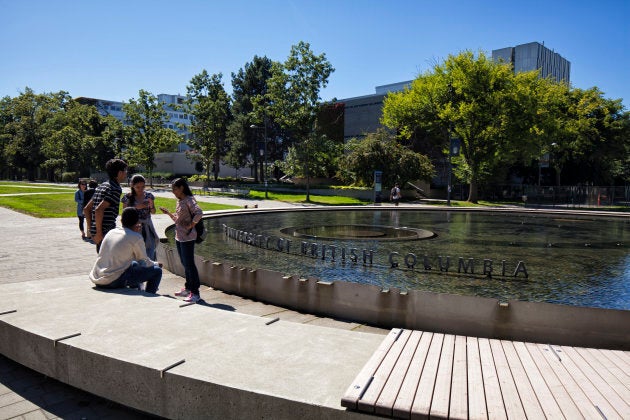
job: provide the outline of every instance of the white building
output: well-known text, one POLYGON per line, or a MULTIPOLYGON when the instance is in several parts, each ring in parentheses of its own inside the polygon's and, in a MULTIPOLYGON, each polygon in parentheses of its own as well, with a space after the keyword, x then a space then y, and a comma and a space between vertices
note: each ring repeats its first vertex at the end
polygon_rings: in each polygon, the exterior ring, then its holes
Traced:
MULTIPOLYGON (((177 145, 177 152, 163 153, 156 153, 154 172, 167 172, 180 175, 186 175, 199 174, 200 172, 195 170, 195 163, 187 157, 186 152, 191 148, 183 141, 177 145)), ((163 126, 173 130, 184 139, 189 138, 189 133, 186 127, 190 125, 191 117, 186 113, 176 108, 176 105, 182 105, 187 97, 181 95, 159 94, 157 96, 159 102, 163 103, 164 108, 167 113, 168 120, 163 126)), ((83 97, 79 97, 75 99, 80 103, 88 105, 94 105, 102 116, 110 115, 125 123, 125 114, 123 110, 123 102, 92 98, 83 97)))

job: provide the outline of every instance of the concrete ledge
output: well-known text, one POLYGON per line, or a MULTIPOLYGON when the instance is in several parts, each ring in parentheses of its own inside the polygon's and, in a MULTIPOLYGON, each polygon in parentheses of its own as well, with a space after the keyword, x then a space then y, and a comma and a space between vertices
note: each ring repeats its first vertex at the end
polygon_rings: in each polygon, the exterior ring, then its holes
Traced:
MULTIPOLYGON (((409 290, 403 292, 393 288, 385 292, 378 286, 346 282, 328 282, 325 286, 315 278, 309 279, 265 269, 252 269, 204 259, 196 255, 196 261, 202 283, 219 290, 298 311, 357 322, 384 328, 403 328, 460 335, 585 347, 630 350, 630 330, 620 326, 630 324, 630 311, 519 301, 500 302, 496 299, 409 290)), ((158 248, 158 258, 172 272, 184 277, 184 271, 176 252, 167 242, 158 248)))
POLYGON ((1 285, 0 322, 0 352, 19 363, 73 386, 142 411, 169 418, 304 418, 309 419, 366 418, 362 414, 345 411, 339 399, 347 386, 382 341, 383 336, 279 321, 268 324, 269 319, 220 310, 199 305, 180 307, 182 301, 128 290, 121 293, 93 289, 84 275, 41 281, 1 285))

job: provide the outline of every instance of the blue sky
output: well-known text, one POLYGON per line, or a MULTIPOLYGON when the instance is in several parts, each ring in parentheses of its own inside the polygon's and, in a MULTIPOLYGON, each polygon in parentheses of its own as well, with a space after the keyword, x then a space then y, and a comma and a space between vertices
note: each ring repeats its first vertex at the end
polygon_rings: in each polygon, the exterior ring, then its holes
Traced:
POLYGON ((251 0, 146 0, 108 1, 86 0, 0 0, 0 96, 16 96, 28 86, 38 93, 66 90, 74 97, 82 96, 123 101, 138 97, 139 88, 154 93, 185 94, 189 80, 204 69, 211 73, 222 73, 226 90, 231 93, 231 73, 239 70, 256 55, 284 62, 292 45, 302 41, 308 42, 316 54, 324 53, 335 69, 321 95, 323 100, 348 98, 374 93, 375 86, 411 80, 448 56, 466 50, 490 52, 494 49, 537 41, 571 61, 571 85, 580 88, 599 87, 607 98, 622 98, 627 109, 630 100, 630 0, 570 1, 566 0, 517 2, 486 0, 454 0, 447 2, 431 0, 251 0))

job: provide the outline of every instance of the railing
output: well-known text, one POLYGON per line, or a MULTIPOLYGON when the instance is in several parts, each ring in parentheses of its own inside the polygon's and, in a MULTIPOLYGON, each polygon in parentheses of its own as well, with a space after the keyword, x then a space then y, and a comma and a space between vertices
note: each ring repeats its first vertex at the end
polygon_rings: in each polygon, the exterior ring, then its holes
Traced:
POLYGON ((582 207, 623 206, 630 207, 630 185, 622 186, 554 186, 519 185, 507 185, 494 187, 485 188, 480 196, 492 200, 516 200, 521 201, 527 206, 537 206, 582 207))

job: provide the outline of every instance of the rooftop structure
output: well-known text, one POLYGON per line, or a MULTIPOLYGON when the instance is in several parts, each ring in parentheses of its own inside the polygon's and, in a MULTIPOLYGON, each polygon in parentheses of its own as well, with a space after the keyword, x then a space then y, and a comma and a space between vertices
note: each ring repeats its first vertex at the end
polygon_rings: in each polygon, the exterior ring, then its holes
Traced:
POLYGON ((537 42, 530 42, 532 43, 521 44, 514 47, 508 47, 491 51, 493 60, 500 60, 513 65, 514 72, 522 72, 526 71, 539 70, 541 77, 551 77, 558 82, 563 81, 570 83, 570 62, 554 51, 537 42))

